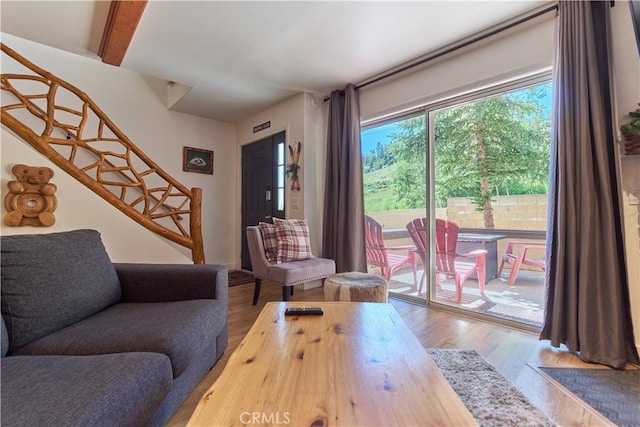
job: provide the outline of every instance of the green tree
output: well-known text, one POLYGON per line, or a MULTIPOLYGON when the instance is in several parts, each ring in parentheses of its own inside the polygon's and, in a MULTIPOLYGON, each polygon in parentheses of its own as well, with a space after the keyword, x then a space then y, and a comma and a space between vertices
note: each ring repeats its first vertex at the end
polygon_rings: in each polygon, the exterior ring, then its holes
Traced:
MULTIPOLYGON (((434 116, 435 130, 435 194, 437 206, 445 206, 448 197, 471 197, 478 210, 483 212, 485 228, 494 228, 492 197, 499 194, 521 194, 525 192, 547 192, 550 126, 538 98, 541 91, 550 90, 549 85, 544 85, 511 94, 493 97, 437 111, 434 116)), ((426 183, 426 144, 424 119, 420 117, 399 123, 400 132, 394 135, 390 149, 396 161, 394 188, 398 198, 409 208, 425 207, 426 183)))
POLYGON ((387 145, 382 144, 379 140, 376 145, 375 149, 366 154, 363 155, 363 169, 365 173, 375 171, 383 168, 393 163, 393 159, 390 153, 387 148, 387 145))
POLYGON ((388 148, 395 163, 392 187, 399 203, 409 209, 426 207, 426 155, 425 132, 425 122, 424 115, 399 122, 400 132, 391 135, 392 142, 388 148))

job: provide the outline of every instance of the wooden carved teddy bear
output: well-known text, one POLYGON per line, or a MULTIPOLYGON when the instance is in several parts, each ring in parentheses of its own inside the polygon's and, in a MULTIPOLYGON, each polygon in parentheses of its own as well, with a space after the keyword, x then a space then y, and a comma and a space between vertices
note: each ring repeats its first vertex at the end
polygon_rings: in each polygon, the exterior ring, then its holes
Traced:
POLYGON ((57 187, 48 181, 53 177, 53 171, 47 167, 36 167, 19 164, 13 167, 12 171, 17 179, 8 182, 9 191, 4 200, 5 207, 8 212, 4 219, 4 223, 9 226, 51 226, 56 222, 53 213, 57 206, 57 199, 55 194, 57 187))

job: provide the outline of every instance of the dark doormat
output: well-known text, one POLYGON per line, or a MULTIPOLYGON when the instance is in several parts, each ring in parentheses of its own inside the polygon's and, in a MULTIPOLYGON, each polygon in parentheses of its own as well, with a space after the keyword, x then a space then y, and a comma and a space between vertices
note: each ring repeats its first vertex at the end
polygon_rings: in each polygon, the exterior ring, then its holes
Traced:
POLYGON ((250 283, 254 281, 254 277, 252 273, 242 270, 231 270, 228 274, 228 286, 230 287, 247 283, 250 283))
POLYGON ((618 426, 640 426, 640 370, 626 370, 622 371, 607 369, 583 369, 538 367, 541 370, 618 426))

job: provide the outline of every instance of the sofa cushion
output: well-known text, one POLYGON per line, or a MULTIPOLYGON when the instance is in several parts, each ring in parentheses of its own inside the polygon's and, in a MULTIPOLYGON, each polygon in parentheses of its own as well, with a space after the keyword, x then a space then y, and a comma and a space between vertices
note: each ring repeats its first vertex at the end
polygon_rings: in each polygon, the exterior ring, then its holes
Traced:
POLYGON ((269 269, 268 278, 275 282, 287 285, 291 285, 324 278, 335 273, 335 263, 332 259, 318 258, 315 257, 304 260, 286 263, 272 265, 269 269))
POLYGON ((3 426, 144 426, 161 404, 172 387, 172 382, 170 362, 165 355, 153 353, 128 353, 94 356, 13 356, 4 358, 1 365, 2 391, 0 421, 3 426))
POLYGON ((117 274, 105 250, 98 232, 93 230, 76 230, 68 232, 45 234, 2 236, 1 241, 1 306, 9 337, 9 353, 37 339, 87 317, 119 301, 121 293, 117 274))
POLYGON ((197 300, 157 303, 120 303, 77 323, 31 343, 18 350, 15 355, 91 355, 124 352, 155 352, 165 354, 170 358, 174 378, 179 377, 203 347, 220 333, 225 325, 226 310, 219 300, 204 299, 197 300))

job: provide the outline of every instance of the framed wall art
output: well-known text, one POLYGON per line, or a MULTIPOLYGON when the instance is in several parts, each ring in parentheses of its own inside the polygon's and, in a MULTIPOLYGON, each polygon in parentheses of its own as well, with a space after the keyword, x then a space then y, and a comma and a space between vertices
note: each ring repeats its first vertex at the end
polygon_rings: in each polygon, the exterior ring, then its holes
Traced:
POLYGON ((183 147, 183 171, 213 174, 214 152, 210 150, 201 149, 190 147, 183 147))

